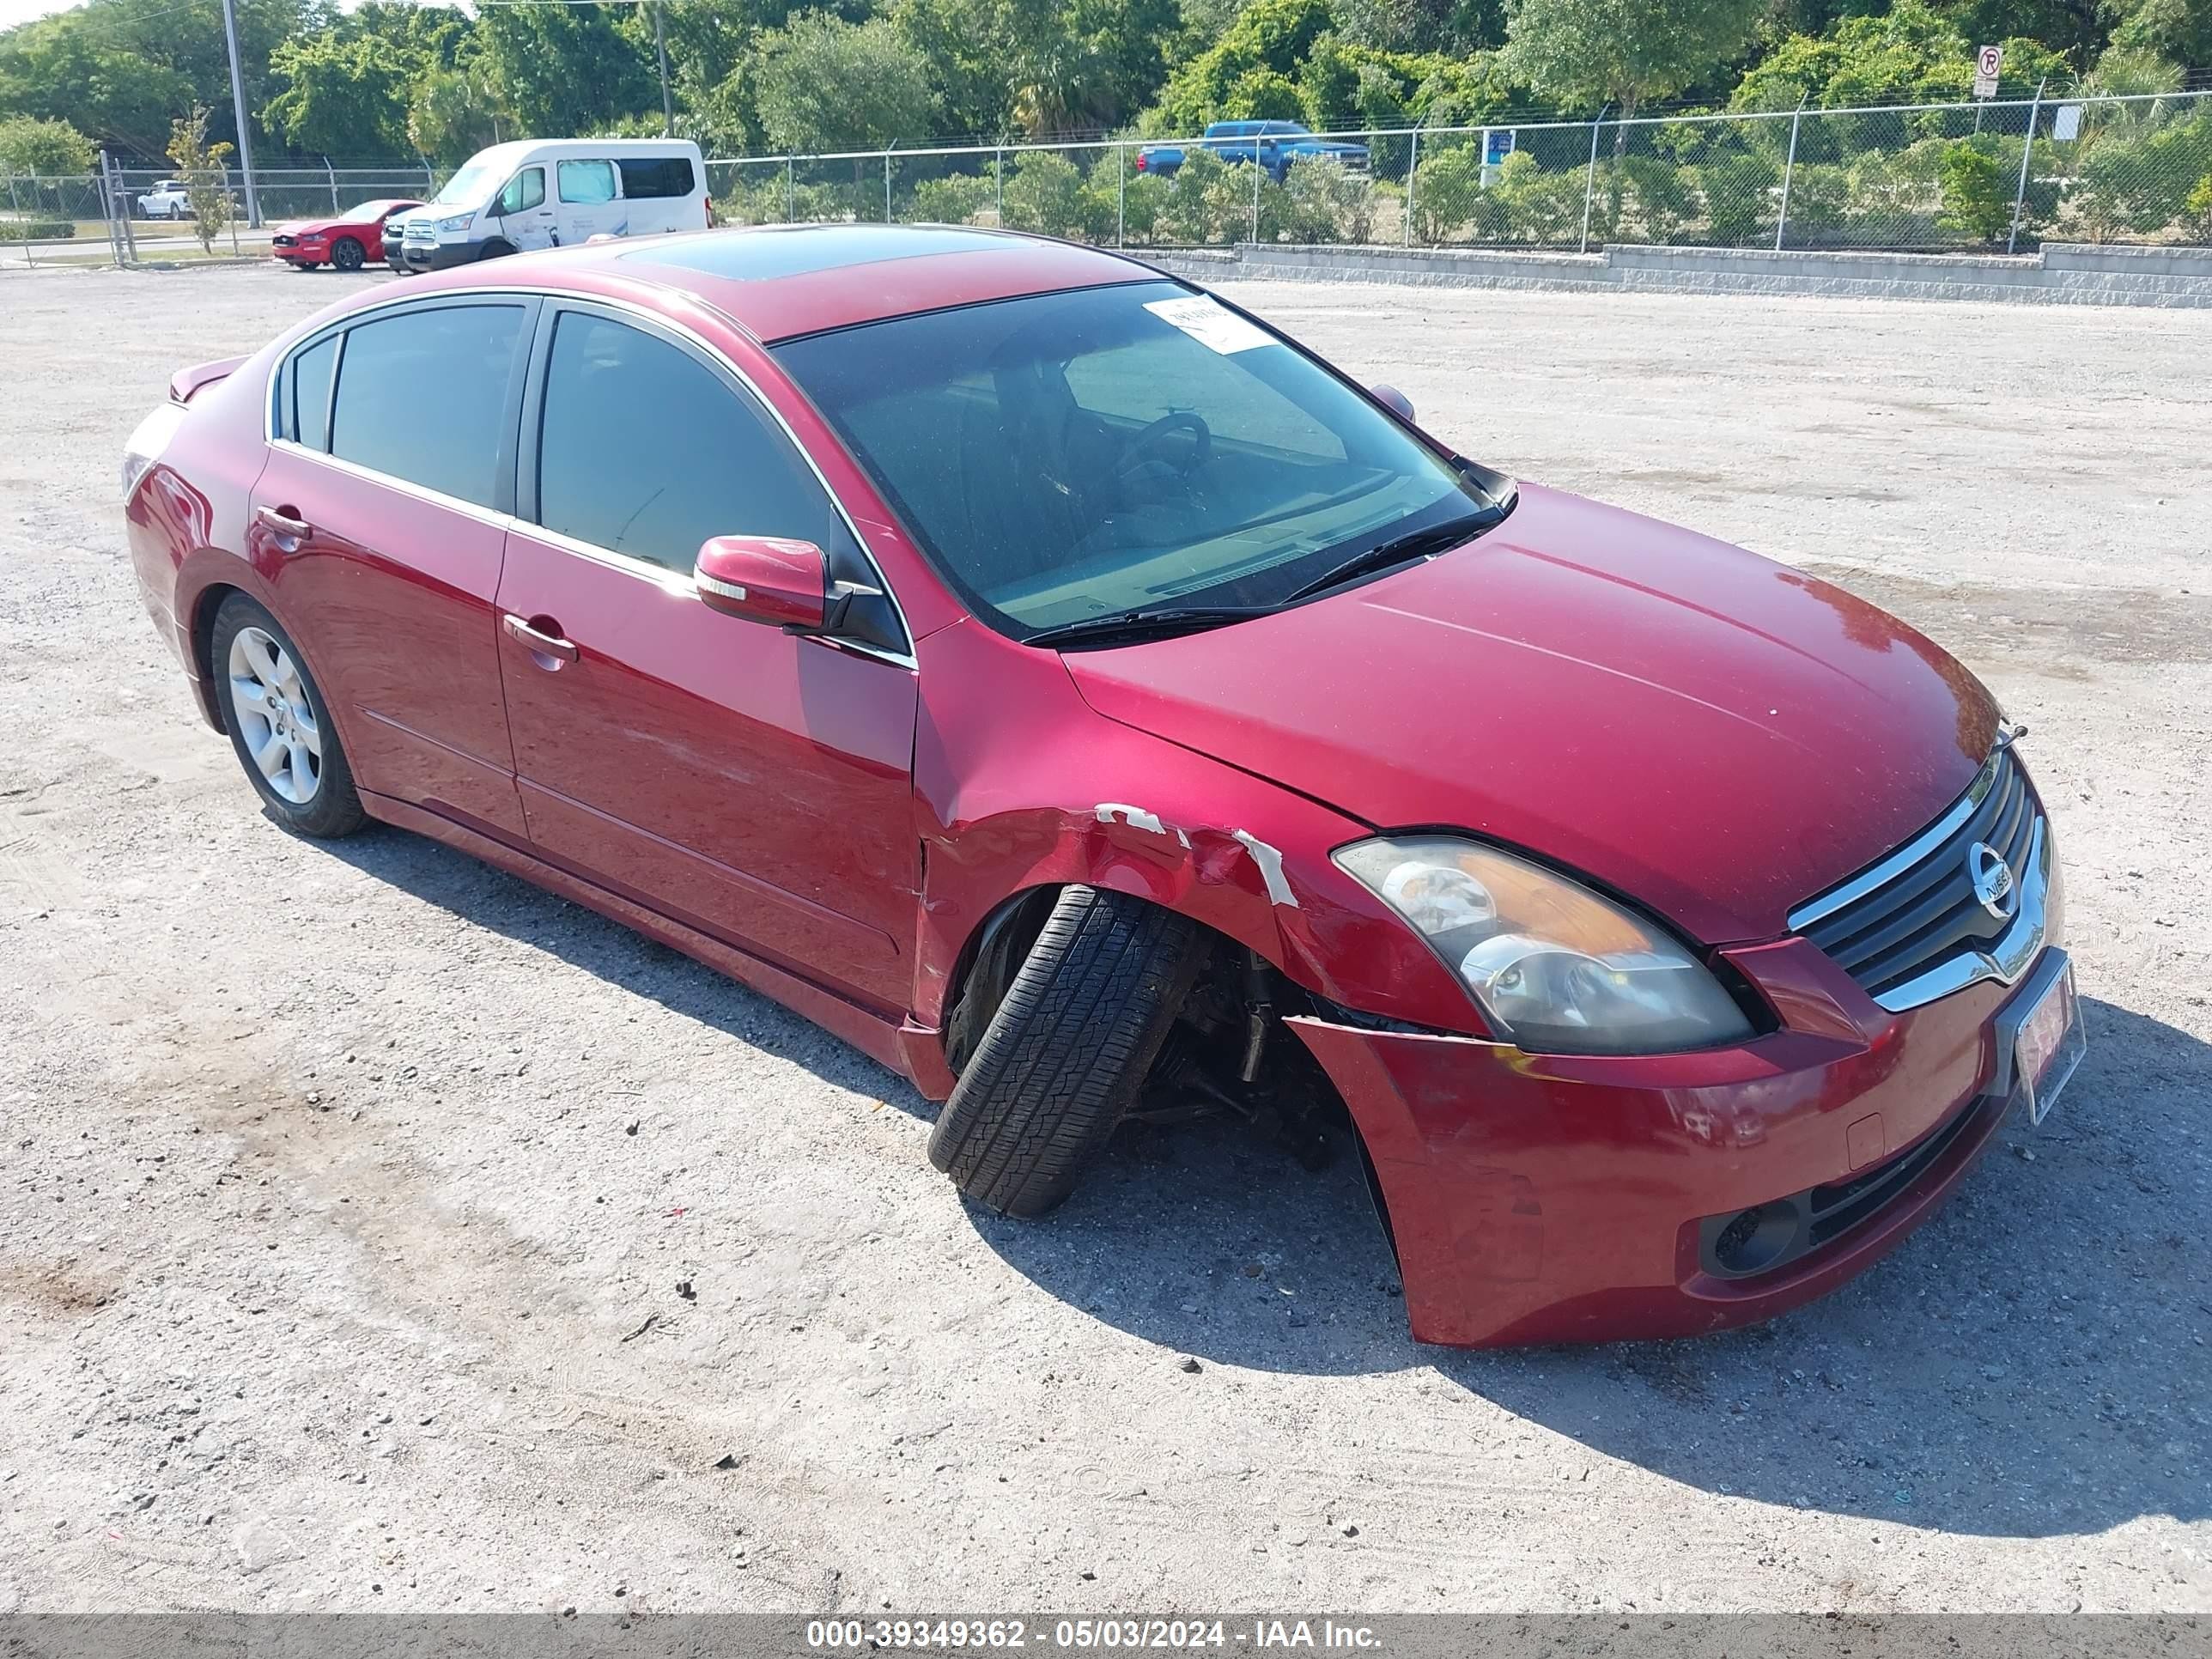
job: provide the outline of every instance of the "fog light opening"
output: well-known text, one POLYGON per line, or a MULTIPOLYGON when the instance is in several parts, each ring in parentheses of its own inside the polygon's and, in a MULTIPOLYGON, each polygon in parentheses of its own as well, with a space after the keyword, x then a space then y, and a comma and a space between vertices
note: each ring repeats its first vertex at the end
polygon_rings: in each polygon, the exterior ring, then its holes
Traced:
POLYGON ((1795 1207, 1783 1203, 1748 1207, 1729 1220, 1714 1237, 1712 1257, 1724 1271, 1735 1274, 1752 1274, 1776 1263, 1787 1253, 1796 1238, 1800 1220, 1795 1207))

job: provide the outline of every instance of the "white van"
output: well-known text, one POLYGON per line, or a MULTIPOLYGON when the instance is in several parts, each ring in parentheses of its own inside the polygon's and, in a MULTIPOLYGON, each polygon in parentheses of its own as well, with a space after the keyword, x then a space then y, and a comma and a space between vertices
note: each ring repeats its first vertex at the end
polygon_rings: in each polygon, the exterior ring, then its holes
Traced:
POLYGON ((400 240, 404 269, 420 272, 514 252, 583 243, 596 235, 635 235, 708 227, 710 214, 702 153, 696 143, 680 139, 609 139, 518 141, 491 146, 473 156, 425 206, 407 215, 400 240))

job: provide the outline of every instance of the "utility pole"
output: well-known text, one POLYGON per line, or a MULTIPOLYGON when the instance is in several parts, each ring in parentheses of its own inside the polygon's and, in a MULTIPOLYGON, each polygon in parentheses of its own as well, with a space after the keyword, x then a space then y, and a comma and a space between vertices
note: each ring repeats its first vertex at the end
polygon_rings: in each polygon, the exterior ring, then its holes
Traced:
POLYGON ((653 21, 661 94, 664 108, 664 136, 673 137, 673 116, 664 23, 664 9, 659 0, 656 0, 653 8, 653 21))
POLYGON ((246 107, 244 94, 234 0, 222 1, 240 155, 249 225, 257 229, 261 224, 253 169, 246 107))

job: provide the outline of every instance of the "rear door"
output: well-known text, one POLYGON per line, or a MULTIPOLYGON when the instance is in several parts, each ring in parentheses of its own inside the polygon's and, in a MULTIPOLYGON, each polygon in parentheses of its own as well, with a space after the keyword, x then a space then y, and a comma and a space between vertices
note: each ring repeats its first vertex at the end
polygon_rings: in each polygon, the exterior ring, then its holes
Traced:
POLYGON ((725 365, 692 340, 626 311, 551 300, 540 324, 524 414, 518 514, 499 590, 501 662, 529 833, 544 856, 674 919, 890 1016, 911 1006, 920 849, 909 793, 916 682, 895 611, 879 599, 878 647, 843 647, 718 614, 700 603, 690 574, 700 544, 720 533, 785 536, 820 544, 837 570, 879 583, 848 524, 782 428, 725 365))
POLYGON ((516 841, 525 835, 494 641, 495 598, 514 489, 515 422, 537 301, 517 296, 465 295, 379 310, 302 344, 279 370, 269 461, 253 492, 252 553, 279 599, 280 613, 338 711, 359 785, 516 841))
POLYGON ((619 157, 617 167, 627 222, 625 234, 632 235, 705 228, 707 221, 702 185, 690 156, 683 155, 619 157))

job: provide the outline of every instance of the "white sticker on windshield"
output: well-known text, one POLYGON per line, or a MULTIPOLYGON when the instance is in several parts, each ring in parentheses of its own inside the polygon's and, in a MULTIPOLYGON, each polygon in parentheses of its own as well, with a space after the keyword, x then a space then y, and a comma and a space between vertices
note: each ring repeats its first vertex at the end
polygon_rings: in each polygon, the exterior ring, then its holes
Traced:
POLYGON ((1204 295, 1146 303, 1145 308, 1218 353, 1227 355, 1279 343, 1272 336, 1204 295))

